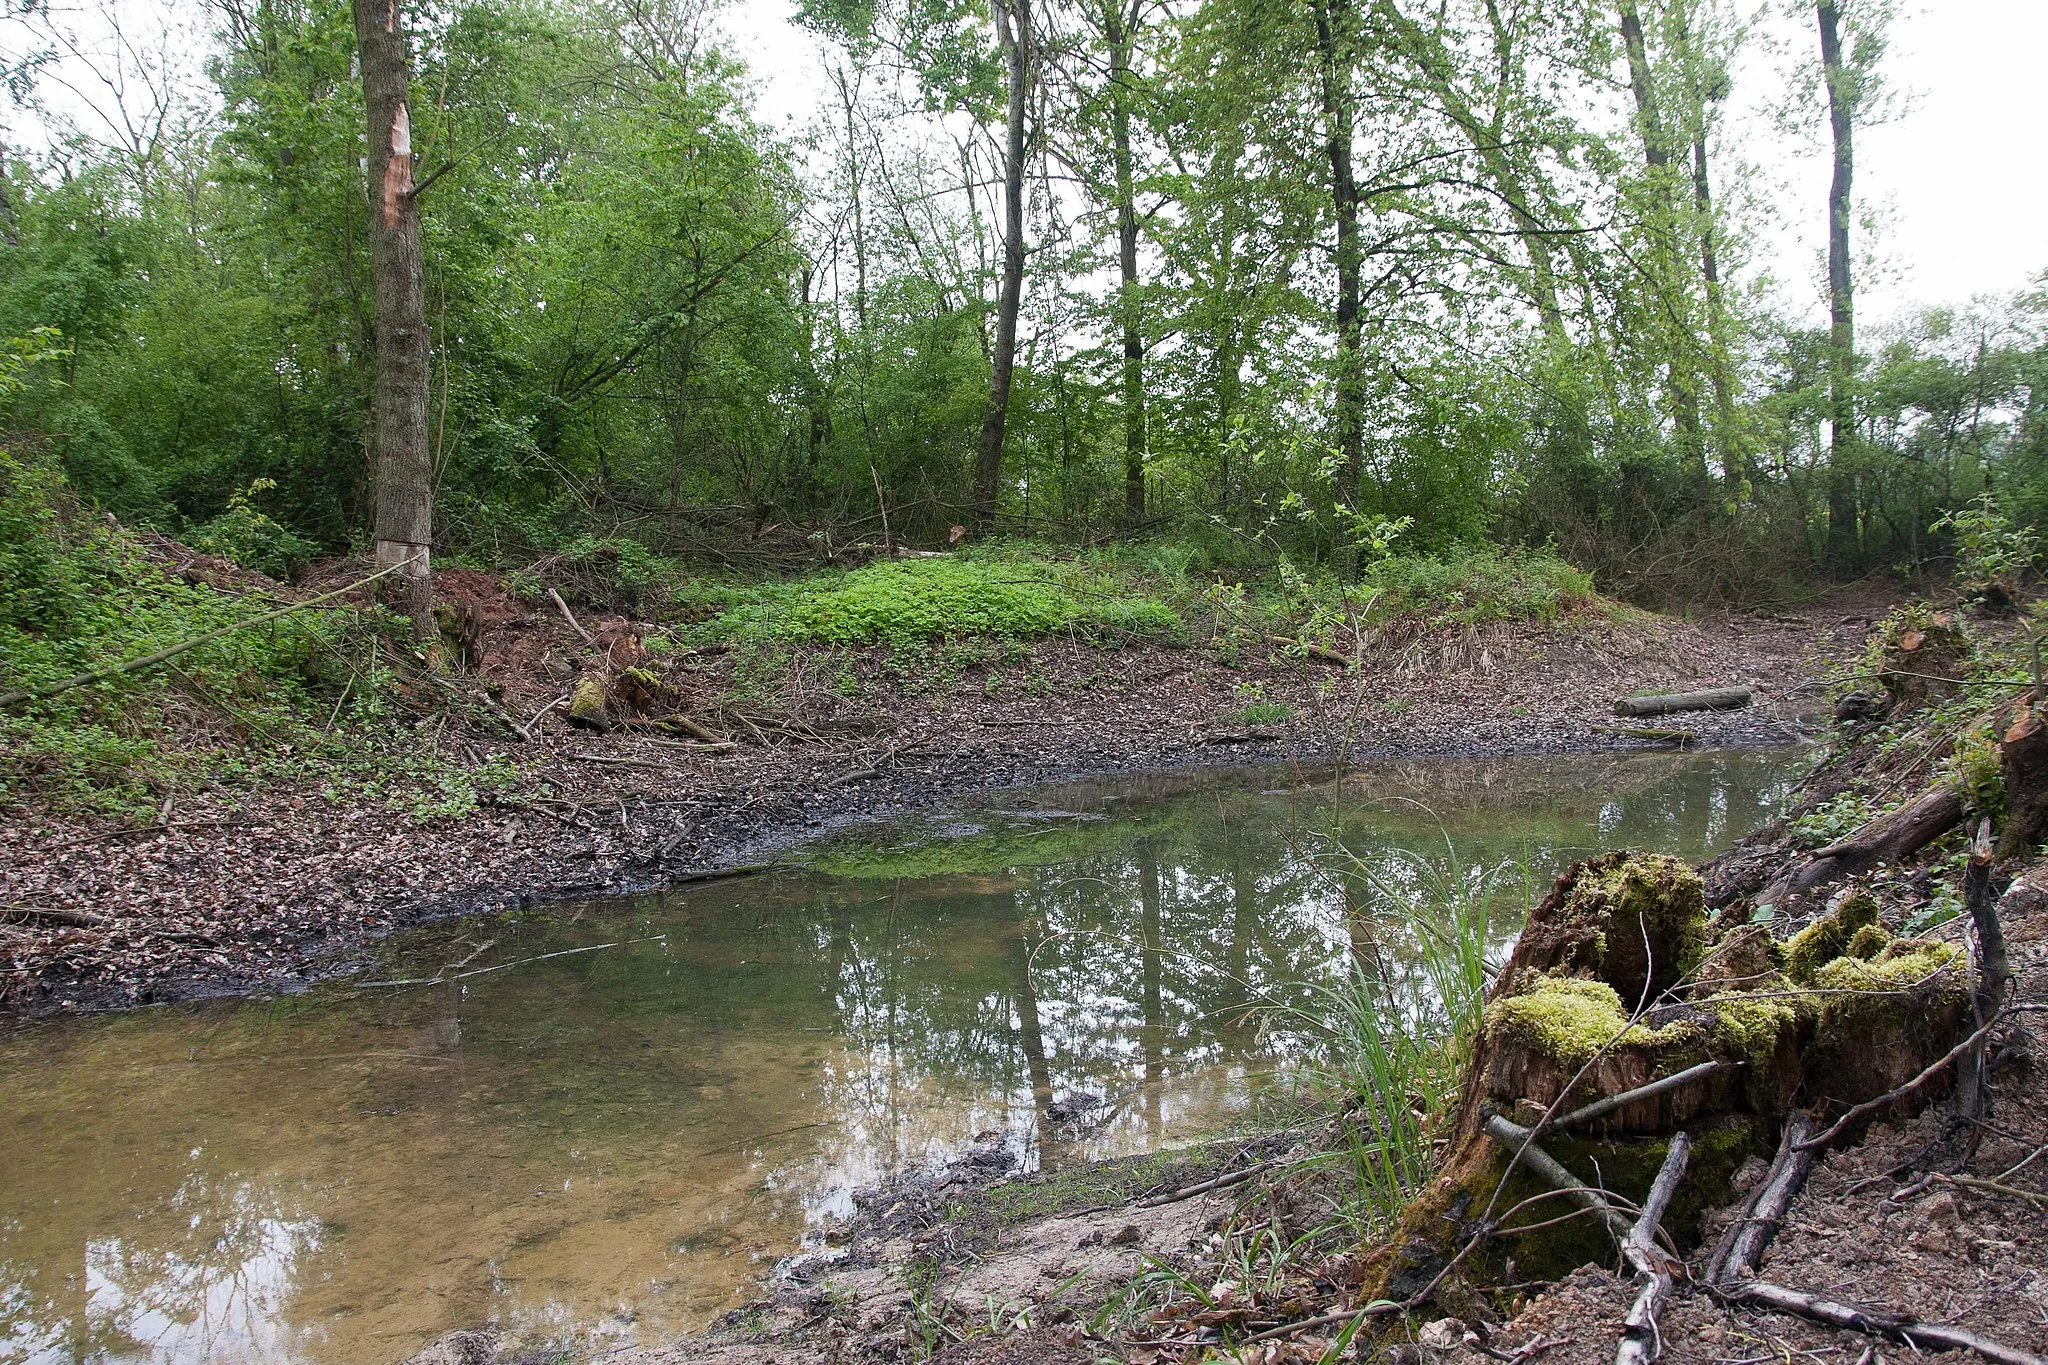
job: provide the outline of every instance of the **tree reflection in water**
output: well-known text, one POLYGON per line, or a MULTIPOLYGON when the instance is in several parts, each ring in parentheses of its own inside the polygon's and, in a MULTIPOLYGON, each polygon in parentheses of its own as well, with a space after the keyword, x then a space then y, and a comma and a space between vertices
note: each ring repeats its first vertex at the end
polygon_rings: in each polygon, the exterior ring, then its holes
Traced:
POLYGON ((393 1361, 430 1335, 483 1322, 553 1324, 597 1343, 692 1329, 731 1304, 866 1182, 997 1129, 1028 1162, 1076 1160, 1157 1147, 1222 1123, 1307 1044, 1253 1005, 1299 1003, 1357 947, 1377 953, 1412 993, 1425 989, 1402 944, 1346 910, 1369 880, 1395 893, 1449 842, 1471 866, 1527 858, 1539 886, 1570 857, 1614 843, 1700 855, 1767 817, 1802 760, 1783 752, 1389 764, 1303 785, 1263 772, 1129 779, 1008 798, 1004 808, 843 838, 816 850, 803 870, 665 895, 561 908, 489 926, 442 925, 393 940, 379 976, 427 976, 497 940, 473 967, 517 964, 452 984, 395 991, 328 988, 284 1000, 209 1005, 38 1027, 0 1042, 0 1361, 233 1360, 393 1361), (1332 878, 1317 854, 1337 839, 1372 875, 1332 878))

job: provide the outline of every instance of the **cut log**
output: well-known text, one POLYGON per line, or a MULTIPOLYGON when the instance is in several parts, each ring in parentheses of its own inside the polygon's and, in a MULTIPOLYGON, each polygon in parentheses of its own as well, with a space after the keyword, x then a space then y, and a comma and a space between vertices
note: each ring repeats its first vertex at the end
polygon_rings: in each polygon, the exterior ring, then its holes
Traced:
POLYGON ((1644 727, 1592 726, 1593 732, 1653 742, 1673 743, 1685 747, 1697 741, 1697 733, 1689 729, 1644 727))
POLYGON ((1746 686, 1733 686, 1692 692, 1620 698, 1614 704, 1614 714, 1627 717, 1646 717, 1684 712, 1741 709, 1752 704, 1754 697, 1752 689, 1746 686))
POLYGON ((2031 853, 2048 835, 2048 726, 2034 705, 2024 705, 2005 732, 2000 747, 2001 774, 2009 805, 2009 816, 2000 837, 1999 856, 2006 859, 2031 853))
POLYGON ((1853 876, 1881 863, 1902 860, 1939 837, 1961 820, 1965 813, 1961 797, 1944 785, 1931 787, 1898 810, 1865 824, 1847 839, 1814 852, 1810 859, 1766 888, 1757 897, 1758 905, 1775 905, 1791 895, 1807 893, 1845 877, 1853 876))

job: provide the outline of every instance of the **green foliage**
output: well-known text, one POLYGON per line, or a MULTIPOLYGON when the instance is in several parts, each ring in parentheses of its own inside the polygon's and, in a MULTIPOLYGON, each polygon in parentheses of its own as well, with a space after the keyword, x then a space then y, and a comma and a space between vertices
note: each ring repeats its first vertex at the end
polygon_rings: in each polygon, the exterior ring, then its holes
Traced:
POLYGON ((2037 562, 2040 552, 2039 538, 2031 528, 2016 525, 1999 510, 1988 490, 1971 505, 1948 512, 1929 529, 1934 532, 1952 532, 1956 546, 1958 572, 1967 580, 1979 583, 1995 583, 2012 587, 2037 562))
POLYGON ((226 510, 199 527, 187 538, 193 548, 260 570, 276 579, 288 580, 315 556, 318 546, 288 530, 253 505, 255 495, 277 488, 275 480, 260 477, 243 490, 230 496, 226 510))
POLYGON ((746 638, 834 644, 890 643, 896 645, 984 637, 1026 641, 1070 629, 1093 639, 1178 639, 1182 633, 1180 618, 1155 598, 1130 595, 1121 585, 1079 563, 1004 557, 920 559, 878 562, 841 575, 824 575, 754 590, 745 602, 728 609, 716 624, 720 631, 746 638))
POLYGON ((1878 813, 1866 797, 1852 791, 1843 791, 1791 822, 1791 830, 1796 840, 1804 847, 1813 848, 1825 847, 1841 841, 1876 817, 1878 813))
POLYGON ((2008 806, 1997 741, 1987 728, 1979 727, 1958 737, 1950 754, 1941 765, 1941 777, 1961 799, 1971 814, 1992 820, 1995 825, 2002 824, 2008 806))
POLYGON ((1395 556, 1373 563, 1362 576, 1365 588, 1379 595, 1375 608, 1387 615, 1413 615, 1433 626, 1466 625, 1515 620, 1554 621, 1598 603, 1591 577, 1546 550, 1500 549, 1481 544, 1459 548, 1439 556, 1395 556))

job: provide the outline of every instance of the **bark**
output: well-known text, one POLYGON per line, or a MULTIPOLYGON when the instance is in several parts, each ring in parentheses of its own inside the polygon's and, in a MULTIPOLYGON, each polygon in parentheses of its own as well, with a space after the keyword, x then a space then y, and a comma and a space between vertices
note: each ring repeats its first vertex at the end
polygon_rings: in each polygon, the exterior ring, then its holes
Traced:
POLYGON ((419 210, 414 188, 410 122, 408 45, 396 0, 355 0, 354 16, 368 127, 369 233, 374 303, 376 368, 370 405, 375 493, 373 539, 378 568, 401 564, 402 600, 417 636, 424 640, 435 636, 429 573, 432 523, 432 468, 428 442, 429 338, 425 313, 419 210))
POLYGON ((1819 0, 1816 10, 1833 148, 1833 170, 1828 199, 1828 262, 1830 317, 1829 411, 1831 424, 1828 483, 1829 553, 1837 568, 1853 560, 1857 549, 1855 497, 1852 476, 1844 456, 1854 443, 1854 403, 1851 387, 1855 345, 1853 289, 1850 252, 1853 177, 1854 75, 1844 64, 1840 38, 1840 16, 1836 0, 1819 0))
POLYGON ((1337 498, 1347 506, 1355 506, 1363 457, 1361 278, 1362 267, 1358 195, 1353 158, 1355 115, 1351 86, 1351 50, 1343 25, 1349 15, 1349 0, 1318 0, 1312 5, 1319 56, 1321 102, 1336 230, 1338 368, 1336 388, 1339 464, 1337 472, 1337 498))
POLYGON ((1007 75, 1008 96, 1004 150, 1004 209, 1003 254, 995 340, 988 398, 980 439, 972 514, 981 529, 992 529, 996 516, 1025 264, 1024 215, 1027 98, 1035 41, 1029 0, 994 0, 992 14, 1007 75))
POLYGON ((1123 0, 1110 0, 1105 13, 1105 34, 1109 49, 1110 111, 1114 166, 1120 278, 1118 308, 1123 348, 1121 376, 1125 446, 1125 513, 1130 524, 1142 522, 1146 509, 1145 471, 1148 439, 1143 379, 1144 348, 1139 313, 1138 236, 1130 126, 1132 21, 1122 10, 1123 0))

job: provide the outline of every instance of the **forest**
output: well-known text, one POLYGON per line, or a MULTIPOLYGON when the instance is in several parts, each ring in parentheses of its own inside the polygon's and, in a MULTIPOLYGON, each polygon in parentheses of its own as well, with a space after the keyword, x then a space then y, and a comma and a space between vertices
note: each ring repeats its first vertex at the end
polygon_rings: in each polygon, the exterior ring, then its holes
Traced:
POLYGON ((57 496, 287 579, 313 561, 378 546, 379 563, 519 566, 584 559, 754 577, 991 536, 1075 545, 1164 540, 1201 571, 1357 574, 1373 560, 1487 544, 1550 550, 1633 601, 1765 600, 1818 581, 1942 566, 1974 524, 2031 524, 2048 510, 2048 297, 2039 288, 1858 327, 1857 132, 1888 112, 1889 0, 1824 0, 1751 18, 1719 0, 1453 0, 995 0, 803 0, 800 23, 823 44, 831 98, 798 132, 776 134, 753 112, 755 85, 700 0, 483 0, 351 9, 333 0, 209 0, 160 36, 139 12, 24 9, 6 58, 15 112, 47 135, 7 147, 0 224, 0 333, 9 343, 5 536, 16 624, 31 628, 37 508, 57 496), (1791 75, 1777 117, 1805 130, 1833 170, 1825 201, 1774 202, 1728 145, 1733 73, 1760 71, 1763 18, 1791 75), (1790 213, 1828 222, 1826 278, 1792 283, 1828 325, 1791 315, 1751 251, 1761 222, 1790 213))

